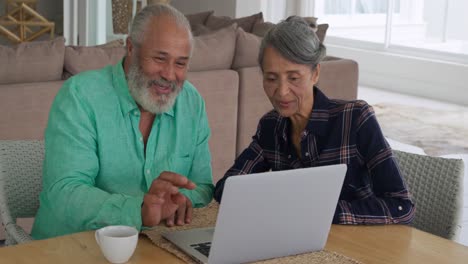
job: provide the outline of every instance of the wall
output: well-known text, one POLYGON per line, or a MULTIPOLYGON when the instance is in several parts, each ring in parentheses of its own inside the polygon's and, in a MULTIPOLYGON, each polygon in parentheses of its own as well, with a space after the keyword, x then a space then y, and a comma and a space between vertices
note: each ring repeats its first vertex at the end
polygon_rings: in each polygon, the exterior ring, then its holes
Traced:
MULTIPOLYGON (((43 16, 49 20, 56 23, 56 28, 55 30, 56 34, 62 35, 63 31, 62 27, 63 15, 62 17, 63 11, 63 0, 41 0, 37 2, 37 6, 36 10, 43 16)), ((0 44, 5 45, 11 45, 11 42, 4 37, 0 35, 0 44)), ((3 16, 5 13, 5 1, 3 0, 0 3, 0 16, 3 16)), ((43 38, 47 38, 47 36, 43 36, 43 38)))
POLYGON ((359 65, 359 84, 401 93, 434 99, 458 104, 468 106, 468 65, 459 64, 392 54, 384 52, 372 51, 327 44, 327 53, 330 55, 353 59, 357 61, 359 65))
POLYGON ((449 13, 454 15, 448 19, 448 30, 447 34, 449 39, 454 35, 462 38, 459 39, 468 40, 468 19, 466 15, 466 11, 468 10, 468 1, 454 1, 452 0, 449 5, 449 13))
POLYGON ((235 17, 236 13, 236 0, 177 0, 172 0, 170 4, 185 14, 195 13, 210 10, 214 10, 217 16, 224 16, 235 17))
POLYGON ((266 5, 267 2, 272 1, 284 3, 286 0, 219 0, 172 0, 171 5, 175 7, 179 10, 185 14, 195 13, 210 10, 214 10, 217 16, 242 17, 251 15, 262 11, 262 10, 266 5))
POLYGON ((250 0, 237 0, 236 3, 235 13, 235 17, 243 17, 251 15, 260 12, 262 9, 263 2, 268 0, 258 0, 254 1, 250 0))

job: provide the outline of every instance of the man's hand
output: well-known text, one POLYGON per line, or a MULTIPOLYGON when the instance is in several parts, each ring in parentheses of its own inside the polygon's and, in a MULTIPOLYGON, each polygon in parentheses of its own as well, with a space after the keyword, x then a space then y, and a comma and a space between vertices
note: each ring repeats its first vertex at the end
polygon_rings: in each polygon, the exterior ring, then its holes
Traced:
MULTIPOLYGON (((147 194, 145 194, 141 211, 142 217, 142 222, 143 226, 153 226, 158 225, 160 221, 174 215, 180 204, 186 204, 187 198, 179 192, 179 188, 192 189, 196 187, 194 183, 190 181, 185 177, 172 172, 162 172, 157 179, 153 181, 147 194)), ((190 219, 191 217, 191 211, 190 213, 190 219)))
POLYGON ((181 202, 178 204, 178 208, 177 210, 173 215, 166 219, 166 225, 170 227, 174 225, 174 223, 179 226, 190 223, 192 219, 192 214, 193 210, 191 200, 185 196, 182 196, 185 198, 178 200, 181 202))

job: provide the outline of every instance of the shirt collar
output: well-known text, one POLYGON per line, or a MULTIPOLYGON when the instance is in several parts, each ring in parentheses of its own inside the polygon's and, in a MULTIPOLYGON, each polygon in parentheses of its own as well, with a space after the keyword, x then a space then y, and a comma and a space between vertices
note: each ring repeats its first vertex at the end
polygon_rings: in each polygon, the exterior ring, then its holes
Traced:
MULTIPOLYGON (((314 85, 314 101, 313 108, 309 117, 304 133, 308 134, 310 133, 321 136, 324 136, 328 134, 328 130, 329 108, 330 101, 328 97, 316 87, 314 85)), ((284 140, 287 141, 289 133, 291 122, 289 118, 284 118, 279 115, 279 120, 276 129, 277 134, 281 134, 284 140)))
MULTIPOLYGON (((133 111, 138 110, 138 114, 140 112, 137 104, 134 99, 131 95, 129 91, 128 83, 126 77, 123 67, 123 63, 125 58, 123 58, 116 64, 112 66, 113 84, 116 90, 121 107, 121 111, 124 116, 133 111)), ((164 113, 174 118, 174 111, 175 103, 168 111, 164 113)))

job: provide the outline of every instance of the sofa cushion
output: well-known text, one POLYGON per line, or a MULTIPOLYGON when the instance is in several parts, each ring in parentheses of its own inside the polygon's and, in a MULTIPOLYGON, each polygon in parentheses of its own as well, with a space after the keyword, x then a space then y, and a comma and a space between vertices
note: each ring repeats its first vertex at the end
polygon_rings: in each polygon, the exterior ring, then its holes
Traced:
POLYGON ((187 14, 185 15, 190 24, 190 25, 192 29, 193 30, 195 26, 200 25, 204 25, 206 22, 209 16, 210 16, 215 12, 212 10, 208 11, 200 12, 199 13, 187 14))
POLYGON ((48 118, 49 111, 56 94, 65 81, 49 81, 47 82, 24 83, 18 84, 6 84, 0 85, 0 104, 4 110, 0 117, 0 139, 43 139, 44 133, 48 118))
POLYGON ((209 16, 206 22, 206 26, 213 30, 219 29, 235 23, 237 23, 238 26, 243 28, 245 32, 252 32, 253 27, 256 23, 263 22, 263 16, 262 11, 258 13, 250 16, 239 18, 233 19, 229 17, 225 16, 215 16, 213 15, 209 16))
POLYGON ((316 33, 321 43, 323 43, 326 35, 327 30, 329 26, 328 24, 320 24, 317 26, 317 30, 316 33))
POLYGON ((237 138, 236 155, 238 155, 247 147, 248 147, 252 140, 252 136, 255 134, 259 121, 263 115, 273 109, 272 105, 265 93, 263 87, 263 78, 260 67, 248 67, 244 68, 241 68, 237 70, 239 74, 239 106, 238 117, 237 138))
POLYGON ((252 31, 252 33, 260 37, 264 37, 269 29, 270 29, 275 26, 275 24, 270 22, 258 22, 254 24, 252 31))
POLYGON ((17 83, 24 83, 61 80, 63 68, 65 50, 64 37, 60 37, 49 41, 42 41, 26 42, 13 46, 0 46, 0 84, 17 83))
POLYGON ((194 37, 194 45, 192 57, 189 64, 189 71, 199 71, 221 69, 230 69, 234 57, 236 41, 236 25, 234 24, 222 29, 221 29, 209 34, 194 37))
POLYGON ((206 26, 201 24, 198 24, 192 27, 192 32, 193 36, 197 36, 209 34, 209 33, 213 33, 213 30, 212 30, 206 26))
POLYGON ((116 39, 104 44, 98 45, 97 45, 94 47, 107 48, 124 47, 125 43, 124 39, 116 39))
POLYGON ((357 98, 358 76, 358 65, 356 61, 352 60, 333 57, 326 57, 321 63, 320 76, 317 85, 329 98, 332 98, 346 100, 354 100, 357 98))
POLYGON ((216 71, 189 72, 187 78, 197 89, 205 100, 207 114, 211 131, 211 135, 209 143, 212 160, 214 182, 218 181, 232 165, 235 159, 237 124, 238 103, 237 99, 238 97, 239 79, 238 74, 232 70, 214 70, 216 71))
POLYGON ((258 59, 259 50, 262 38, 255 35, 251 33, 246 32, 241 28, 239 27, 236 32, 236 41, 235 54, 232 67, 233 69, 237 69, 243 67, 248 67, 257 66, 258 64, 257 57, 258 59))
POLYGON ((107 65, 111 65, 117 63, 124 56, 126 51, 124 47, 100 47, 96 46, 92 47, 78 46, 67 46, 65 52, 65 58, 64 67, 66 71, 73 75, 77 74, 83 71, 98 69, 103 67, 107 65))

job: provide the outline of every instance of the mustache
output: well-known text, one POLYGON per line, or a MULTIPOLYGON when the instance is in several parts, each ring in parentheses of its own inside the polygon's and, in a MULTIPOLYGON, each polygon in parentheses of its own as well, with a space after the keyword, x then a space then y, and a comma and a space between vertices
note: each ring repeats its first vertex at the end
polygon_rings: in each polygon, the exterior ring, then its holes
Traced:
POLYGON ((175 90, 177 87, 177 86, 176 82, 172 81, 168 81, 161 78, 162 79, 155 80, 151 80, 148 82, 148 86, 158 85, 159 86, 169 86, 171 90, 175 90))

